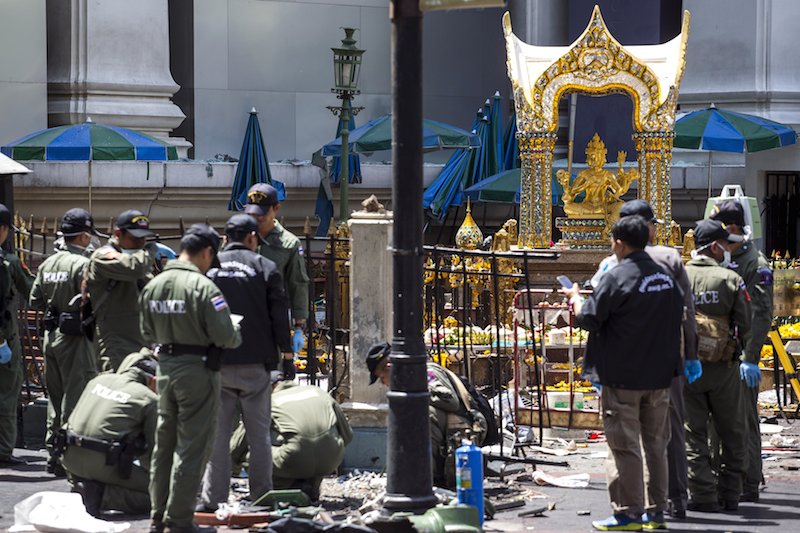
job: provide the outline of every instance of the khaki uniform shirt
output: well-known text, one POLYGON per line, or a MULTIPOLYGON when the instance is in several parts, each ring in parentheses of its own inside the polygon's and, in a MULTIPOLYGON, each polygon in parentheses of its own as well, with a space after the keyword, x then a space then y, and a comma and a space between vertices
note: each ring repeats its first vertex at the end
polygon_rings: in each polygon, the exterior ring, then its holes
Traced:
POLYGON ((241 342, 240 328, 232 323, 228 306, 220 289, 193 264, 182 260, 173 260, 168 262, 163 271, 143 288, 139 301, 141 335, 148 344, 169 344, 173 343, 202 346, 215 346, 221 348, 236 348, 241 342))
POLYGON ((747 242, 731 256, 735 263, 732 267, 736 273, 743 278, 751 300, 751 325, 749 333, 743 337, 744 343, 743 359, 756 365, 759 361, 761 348, 771 328, 773 313, 773 273, 765 256, 755 248, 752 243, 747 242))
POLYGON ((144 345, 139 326, 137 303, 140 289, 152 278, 151 272, 154 259, 146 248, 131 254, 124 253, 120 247, 116 238, 112 237, 106 245, 96 250, 91 257, 87 278, 87 287, 92 301, 97 330, 97 340, 101 356, 105 355, 108 344, 121 338, 129 342, 132 351, 137 350, 144 345), (108 295, 104 296, 112 279, 117 282, 108 295))
POLYGON ((280 271, 286 286, 289 297, 291 313, 294 320, 307 319, 309 315, 308 297, 309 283, 309 278, 307 274, 304 255, 304 251, 299 239, 292 233, 284 228, 276 220, 274 229, 264 237, 265 243, 259 246, 258 252, 275 263, 280 271))
POLYGON ((691 284, 694 297, 696 310, 712 317, 728 317, 732 323, 738 326, 740 339, 750 331, 750 298, 744 282, 740 276, 731 270, 722 267, 712 258, 703 255, 699 255, 687 263, 686 268, 691 284))

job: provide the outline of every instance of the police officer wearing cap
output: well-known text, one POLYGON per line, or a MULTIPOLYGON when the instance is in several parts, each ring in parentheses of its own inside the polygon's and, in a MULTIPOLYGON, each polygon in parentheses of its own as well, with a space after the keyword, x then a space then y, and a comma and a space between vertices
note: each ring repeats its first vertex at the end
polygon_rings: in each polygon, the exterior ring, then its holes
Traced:
MULTIPOLYGON (((0 465, 13 465, 25 462, 13 456, 17 433, 17 407, 23 379, 23 366, 20 341, 16 316, 20 298, 27 300, 33 277, 15 254, 0 249, 0 337, 0 411, 0 465)), ((0 204, 0 244, 7 240, 13 226, 11 213, 4 205, 0 204)))
POLYGON ((657 219, 649 203, 640 199, 625 202, 620 211, 620 218, 639 214, 648 224, 649 232, 649 241, 645 250, 655 263, 674 278, 683 293, 684 307, 684 319, 682 324, 684 365, 683 372, 673 378, 670 388, 670 439, 667 450, 668 454, 670 511, 673 518, 684 518, 687 504, 687 481, 688 470, 685 447, 683 388, 684 378, 690 383, 699 378, 702 373, 702 366, 697 357, 697 335, 695 317, 694 300, 688 276, 682 260, 677 250, 671 247, 654 244, 657 225, 665 222, 657 219))
POLYGON ((149 281, 154 260, 157 250, 154 242, 147 243, 146 238, 153 235, 148 217, 140 211, 128 210, 118 216, 115 223, 114 235, 107 243, 92 254, 87 276, 87 288, 95 319, 98 350, 103 371, 115 371, 125 356, 138 350, 145 345, 138 326, 138 312, 137 303, 140 290, 149 281))
POLYGON ((279 363, 294 371, 287 300, 282 279, 275 263, 255 252, 261 241, 256 220, 252 216, 241 213, 231 216, 225 225, 226 245, 219 255, 220 266, 209 270, 207 274, 221 290, 233 314, 244 316, 241 324, 242 344, 237 348, 225 352, 221 372, 221 400, 215 441, 211 459, 206 467, 199 510, 214 511, 220 502, 227 502, 230 485, 231 461, 229 442, 238 403, 241 407, 243 421, 250 447, 249 473, 250 496, 253 502, 272 488, 272 458, 270 438, 270 406, 271 388, 270 373, 278 368, 279 363))
POLYGON ((726 200, 714 206, 710 218, 722 222, 731 234, 745 237, 741 242, 733 243, 730 247, 732 259, 730 267, 743 278, 751 300, 751 325, 749 333, 743 337, 743 351, 739 368, 744 404, 744 416, 746 421, 747 447, 747 459, 741 502, 759 502, 759 486, 762 480, 761 438, 757 405, 761 372, 758 366, 761 349, 771 328, 773 313, 773 274, 766 257, 746 238, 744 211, 741 203, 731 200, 726 200))
POLYGON ((83 391, 85 386, 97 373, 97 359, 92 342, 85 334, 81 324, 80 304, 81 296, 81 285, 90 260, 86 255, 86 249, 93 236, 99 236, 90 213, 80 208, 69 209, 63 216, 60 231, 65 241, 62 250, 47 258, 39 267, 30 295, 30 307, 46 312, 43 322, 45 331, 43 347, 45 362, 45 374, 49 406, 46 445, 51 456, 47 468, 48 472, 63 476, 63 470, 54 454, 53 441, 56 433, 69 416, 83 391))
POLYGON ((301 350, 305 342, 303 335, 303 327, 309 315, 308 299, 309 279, 306 270, 303 248, 298 238, 279 223, 276 217, 280 207, 277 190, 269 184, 257 183, 250 188, 245 212, 255 217, 258 223, 260 236, 265 242, 258 247, 258 252, 275 263, 280 271, 287 289, 294 330, 292 341, 293 350, 296 354, 301 350))
MULTIPOLYGON (((468 391, 458 376, 440 365, 429 361, 426 366, 428 391, 430 395, 429 406, 429 419, 431 443, 433 481, 439 486, 455 487, 455 447, 452 441, 453 437, 460 432, 463 437, 469 430, 476 445, 482 445, 487 435, 487 422, 482 413, 475 409, 468 391)), ((370 386, 379 380, 384 386, 389 386, 392 366, 389 356, 391 345, 385 342, 372 345, 365 360, 370 376, 370 386)))
POLYGON ((220 369, 223 350, 237 348, 241 343, 240 327, 233 323, 228 303, 220 290, 205 274, 212 266, 219 266, 216 255, 220 242, 218 233, 208 224, 193 224, 181 239, 179 258, 167 263, 163 271, 143 288, 139 301, 141 333, 146 342, 155 345, 159 361, 158 375, 159 415, 151 469, 150 495, 152 504, 151 517, 151 531, 182 532, 197 531, 193 519, 196 498, 204 468, 212 449, 220 394, 220 369))
POLYGON ((723 266, 730 259, 729 246, 742 240, 741 236, 730 234, 719 221, 703 220, 698 222, 694 231, 696 248, 686 267, 694 296, 698 334, 698 354, 703 366, 703 372, 699 379, 686 385, 684 389, 686 416, 686 446, 689 465, 689 484, 690 498, 688 509, 692 511, 712 512, 737 509, 742 486, 745 462, 745 434, 742 430, 741 401, 742 392, 739 382, 737 336, 747 335, 750 327, 750 305, 745 283, 739 275, 723 266), (710 419, 721 439, 722 451, 722 463, 718 473, 712 471, 709 441, 709 423, 710 419))
POLYGON ((73 485, 73 491, 81 493, 88 512, 96 517, 102 510, 115 510, 133 514, 142 514, 150 512, 150 498, 148 493, 150 460, 155 438, 158 396, 155 391, 155 378, 157 361, 150 349, 144 348, 139 352, 132 353, 125 358, 116 373, 101 373, 87 384, 60 436, 64 448, 62 462, 73 485))

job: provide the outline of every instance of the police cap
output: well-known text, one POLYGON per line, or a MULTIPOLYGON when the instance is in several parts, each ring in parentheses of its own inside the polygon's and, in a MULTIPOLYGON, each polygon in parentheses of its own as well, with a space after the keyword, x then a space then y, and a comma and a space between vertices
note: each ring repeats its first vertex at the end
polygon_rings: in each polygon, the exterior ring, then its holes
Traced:
POLYGON ((237 213, 230 217, 226 223, 225 228, 225 234, 230 238, 238 242, 251 233, 255 233, 258 239, 259 245, 264 243, 259 233, 257 220, 250 215, 243 213, 237 213))
POLYGON ((140 238, 152 236, 153 234, 149 227, 149 219, 143 212, 136 210, 126 210, 117 217, 116 223, 116 227, 129 233, 135 237, 140 238))
POLYGON ((247 196, 248 200, 244 211, 248 214, 256 216, 261 216, 266 214, 272 206, 279 205, 278 192, 276 188, 266 183, 255 183, 249 190, 247 196))
POLYGON ((76 236, 86 232, 99 237, 106 237, 96 229, 92 215, 87 211, 81 208, 74 208, 69 210, 63 215, 60 229, 61 233, 67 237, 76 236))
POLYGON ((645 219, 645 221, 663 225, 664 221, 656 218, 652 208, 649 203, 644 200, 639 199, 635 199, 624 203, 620 210, 620 218, 634 215, 638 215, 645 219))
POLYGON ((732 224, 736 225, 740 228, 744 228, 745 224, 744 210, 742 205, 738 202, 733 200, 727 200, 717 203, 712 207, 712 211, 708 218, 719 221, 728 225, 732 224))
POLYGON ((14 227, 12 222, 13 218, 11 213, 7 207, 3 204, 0 204, 0 226, 6 225, 10 228, 14 227))
POLYGON ((724 224, 717 220, 705 219, 697 222, 694 231, 694 237, 695 243, 698 247, 706 245, 714 241, 722 239, 732 243, 738 242, 742 242, 744 237, 729 233, 724 224))
POLYGON ((373 345, 370 349, 366 358, 366 363, 370 373, 370 384, 373 384, 378 378, 376 374, 376 371, 381 361, 386 357, 387 357, 391 349, 391 345, 385 342, 373 345))

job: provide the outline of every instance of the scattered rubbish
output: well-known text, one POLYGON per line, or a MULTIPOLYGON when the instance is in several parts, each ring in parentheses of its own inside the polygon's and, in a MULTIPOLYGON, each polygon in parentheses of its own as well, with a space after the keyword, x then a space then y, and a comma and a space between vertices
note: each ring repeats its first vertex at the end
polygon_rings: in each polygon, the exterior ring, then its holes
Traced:
POLYGON ((579 510, 575 513, 579 516, 587 516, 591 514, 591 511, 589 510, 579 510))
POLYGON ((763 423, 759 424, 759 426, 761 435, 773 434, 777 434, 782 432, 785 427, 778 425, 774 424, 763 423))
POLYGON ((513 500, 494 501, 493 503, 496 511, 500 511, 519 507, 523 507, 527 502, 523 499, 511 499, 513 500))
POLYGON ((81 533, 119 533, 130 528, 130 523, 114 523, 92 517, 86 511, 80 494, 74 493, 46 492, 38 492, 21 501, 14 506, 15 524, 9 530, 10 532, 37 531, 81 533))
POLYGON ((540 485, 550 485, 565 488, 586 488, 589 484, 589 474, 584 473, 561 476, 559 477, 550 475, 540 471, 535 471, 533 474, 533 478, 536 483, 540 485))
POLYGON ((543 515, 547 511, 549 510, 549 505, 541 505, 534 508, 521 512, 517 514, 518 517, 539 516, 543 515))
POLYGON ((778 434, 775 434, 770 438, 769 443, 770 445, 777 448, 791 448, 795 447, 800 446, 800 437, 794 437, 782 436, 778 434))

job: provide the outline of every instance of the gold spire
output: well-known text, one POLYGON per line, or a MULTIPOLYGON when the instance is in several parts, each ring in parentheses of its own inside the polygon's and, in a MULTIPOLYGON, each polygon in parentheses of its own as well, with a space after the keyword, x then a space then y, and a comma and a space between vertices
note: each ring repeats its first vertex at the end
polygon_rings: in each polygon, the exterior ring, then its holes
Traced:
POLYGON ((458 230, 455 237, 456 246, 462 249, 473 250, 478 248, 483 241, 483 235, 480 229, 475 222, 471 214, 471 206, 469 198, 468 200, 465 217, 462 224, 458 230))

